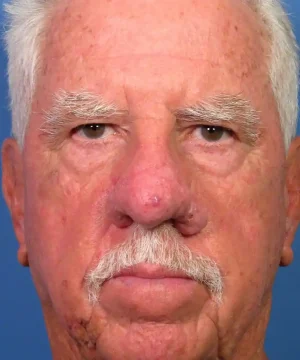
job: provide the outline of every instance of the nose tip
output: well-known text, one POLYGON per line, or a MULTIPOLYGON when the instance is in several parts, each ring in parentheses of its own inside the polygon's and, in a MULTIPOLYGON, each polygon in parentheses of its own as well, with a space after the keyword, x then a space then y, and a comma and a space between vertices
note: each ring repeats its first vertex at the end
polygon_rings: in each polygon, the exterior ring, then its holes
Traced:
POLYGON ((148 229, 154 228, 167 221, 173 218, 175 208, 178 208, 174 203, 176 199, 172 201, 169 194, 165 193, 163 194, 162 188, 154 193, 150 191, 147 187, 142 188, 140 186, 133 189, 128 189, 120 194, 115 194, 113 201, 118 204, 115 207, 115 215, 114 213, 115 223, 120 227, 125 227, 130 226, 133 222, 139 224, 148 229))
POLYGON ((119 228, 125 228, 130 226, 134 223, 141 225, 145 228, 150 230, 166 222, 170 222, 183 236, 191 236, 197 233, 206 226, 207 220, 207 216, 206 211, 198 206, 192 199, 190 192, 187 187, 183 186, 173 179, 169 181, 166 179, 162 179, 148 172, 145 177, 132 177, 129 179, 122 179, 117 183, 110 199, 111 217, 112 222, 119 228))
POLYGON ((140 202, 140 206, 133 205, 130 212, 131 216, 134 220, 148 229, 154 228, 167 220, 172 217, 172 207, 170 204, 167 193, 164 198, 161 194, 140 194, 140 199, 135 199, 140 202))
POLYGON ((114 181, 112 190, 108 202, 108 207, 110 215, 110 219, 117 227, 122 228, 127 227, 134 223, 141 225, 145 228, 150 229, 154 228, 166 222, 170 222, 183 234, 188 235, 192 235, 200 231, 207 221, 206 215, 203 209, 200 211, 192 196, 189 172, 184 169, 181 161, 172 156, 165 148, 161 148, 146 154, 143 149, 135 155, 125 167, 117 169, 118 175, 114 175, 114 181))

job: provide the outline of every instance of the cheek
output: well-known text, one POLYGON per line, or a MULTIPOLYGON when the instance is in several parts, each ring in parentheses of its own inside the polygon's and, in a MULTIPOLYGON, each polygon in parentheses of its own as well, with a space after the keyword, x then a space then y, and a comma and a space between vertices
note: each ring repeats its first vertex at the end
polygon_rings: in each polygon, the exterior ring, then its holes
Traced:
POLYGON ((256 229, 259 233, 257 238, 258 245, 265 246, 268 250, 275 249, 282 244, 283 237, 285 232, 285 210, 283 173, 279 169, 270 168, 264 172, 251 174, 244 179, 244 186, 239 191, 242 195, 244 190, 246 199, 245 204, 241 205, 249 218, 253 218, 253 222, 247 222, 247 218, 244 219, 244 223, 248 228, 249 234, 256 229))
POLYGON ((36 287, 40 289, 41 300, 49 301, 49 296, 52 303, 58 306, 64 306, 61 302, 68 303, 68 308, 76 308, 78 304, 85 296, 83 280, 87 270, 91 263, 96 249, 99 245, 99 241, 106 231, 104 223, 100 224, 101 214, 105 207, 106 190, 109 186, 109 180, 105 181, 104 175, 101 182, 96 188, 94 181, 86 182, 86 177, 82 178, 75 173, 71 173, 61 166, 59 171, 53 171, 42 177, 40 173, 32 171, 27 183, 25 231, 31 269, 38 283, 36 287))
POLYGON ((209 254, 213 255, 218 264, 220 264, 224 281, 224 292, 223 303, 219 311, 219 326, 222 336, 226 337, 226 329, 230 329, 240 335, 241 329, 248 327, 256 318, 269 297, 275 274, 279 264, 280 248, 284 234, 283 186, 279 180, 279 174, 270 174, 268 179, 264 176, 242 175, 237 173, 233 176, 217 181, 209 180, 210 189, 214 189, 208 204, 210 220, 202 238, 197 240, 197 247, 209 254), (277 179, 273 183, 272 178, 277 179))
POLYGON ((232 191, 232 198, 227 207, 227 213, 231 215, 231 219, 227 219, 230 225, 231 232, 235 232, 237 238, 235 245, 237 256, 236 260, 241 267, 244 264, 248 264, 249 268, 255 271, 254 265, 258 271, 260 266, 268 273, 270 265, 275 261, 274 256, 278 258, 278 250, 282 239, 284 227, 284 213, 282 188, 279 182, 269 181, 266 179, 256 178, 255 182, 252 174, 239 188, 235 186, 232 191))
POLYGON ((281 246, 284 238, 285 226, 285 213, 282 174, 275 172, 270 169, 266 172, 256 171, 253 166, 247 175, 243 168, 228 177, 220 179, 209 177, 201 179, 201 186, 198 190, 198 194, 210 194, 199 200, 205 202, 209 215, 209 221, 206 228, 194 244, 199 251, 204 248, 206 253, 213 255, 220 264, 224 273, 225 281, 229 282, 235 290, 241 292, 241 297, 250 291, 262 294, 270 287, 279 264, 281 246))

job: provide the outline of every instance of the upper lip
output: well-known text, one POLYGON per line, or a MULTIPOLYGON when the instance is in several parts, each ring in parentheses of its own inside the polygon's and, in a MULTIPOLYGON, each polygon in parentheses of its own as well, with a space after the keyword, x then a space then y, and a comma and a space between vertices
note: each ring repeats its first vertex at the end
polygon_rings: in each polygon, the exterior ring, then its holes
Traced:
POLYGON ((114 277, 114 278, 124 276, 130 276, 148 279, 153 279, 174 278, 185 278, 189 279, 191 278, 184 273, 185 272, 179 271, 173 271, 165 267, 159 265, 142 263, 144 264, 140 264, 126 268, 117 273, 114 277))

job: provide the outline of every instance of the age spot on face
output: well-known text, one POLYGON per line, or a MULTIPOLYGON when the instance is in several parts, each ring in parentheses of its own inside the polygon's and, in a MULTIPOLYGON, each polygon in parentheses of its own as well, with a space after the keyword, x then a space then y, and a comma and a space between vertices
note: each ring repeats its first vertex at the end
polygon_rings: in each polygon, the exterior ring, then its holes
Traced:
POLYGON ((88 321, 87 321, 83 319, 79 319, 81 320, 76 320, 70 323, 69 323, 68 327, 69 333, 76 343, 79 348, 79 350, 84 349, 92 350, 96 350, 96 339, 92 338, 88 335, 88 321))

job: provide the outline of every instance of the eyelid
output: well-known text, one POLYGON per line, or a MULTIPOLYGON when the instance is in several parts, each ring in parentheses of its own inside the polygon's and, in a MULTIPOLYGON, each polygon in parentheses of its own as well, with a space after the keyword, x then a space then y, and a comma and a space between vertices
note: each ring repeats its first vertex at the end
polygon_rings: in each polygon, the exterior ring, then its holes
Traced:
POLYGON ((236 132, 237 131, 237 127, 233 122, 229 121, 223 121, 213 120, 209 121, 205 120, 189 118, 181 118, 183 119, 178 119, 178 128, 182 127, 183 128, 203 126, 206 127, 212 126, 210 127, 221 127, 227 130, 236 132))
POLYGON ((203 123, 201 124, 195 124, 195 126, 204 127, 208 127, 221 128, 227 131, 234 132, 233 128, 227 125, 222 124, 224 123, 216 124, 218 123, 203 123))
POLYGON ((192 126, 192 128, 193 130, 201 128, 214 128, 221 129, 227 132, 228 132, 233 135, 237 135, 236 134, 235 130, 229 127, 222 125, 212 124, 204 123, 202 124, 196 124, 192 126))
POLYGON ((72 130, 75 130, 81 127, 93 125, 109 125, 113 126, 112 122, 111 124, 111 119, 107 119, 107 121, 104 120, 106 119, 100 119, 95 118, 97 119, 89 119, 85 121, 83 120, 78 119, 78 121, 75 121, 72 125, 72 130))

